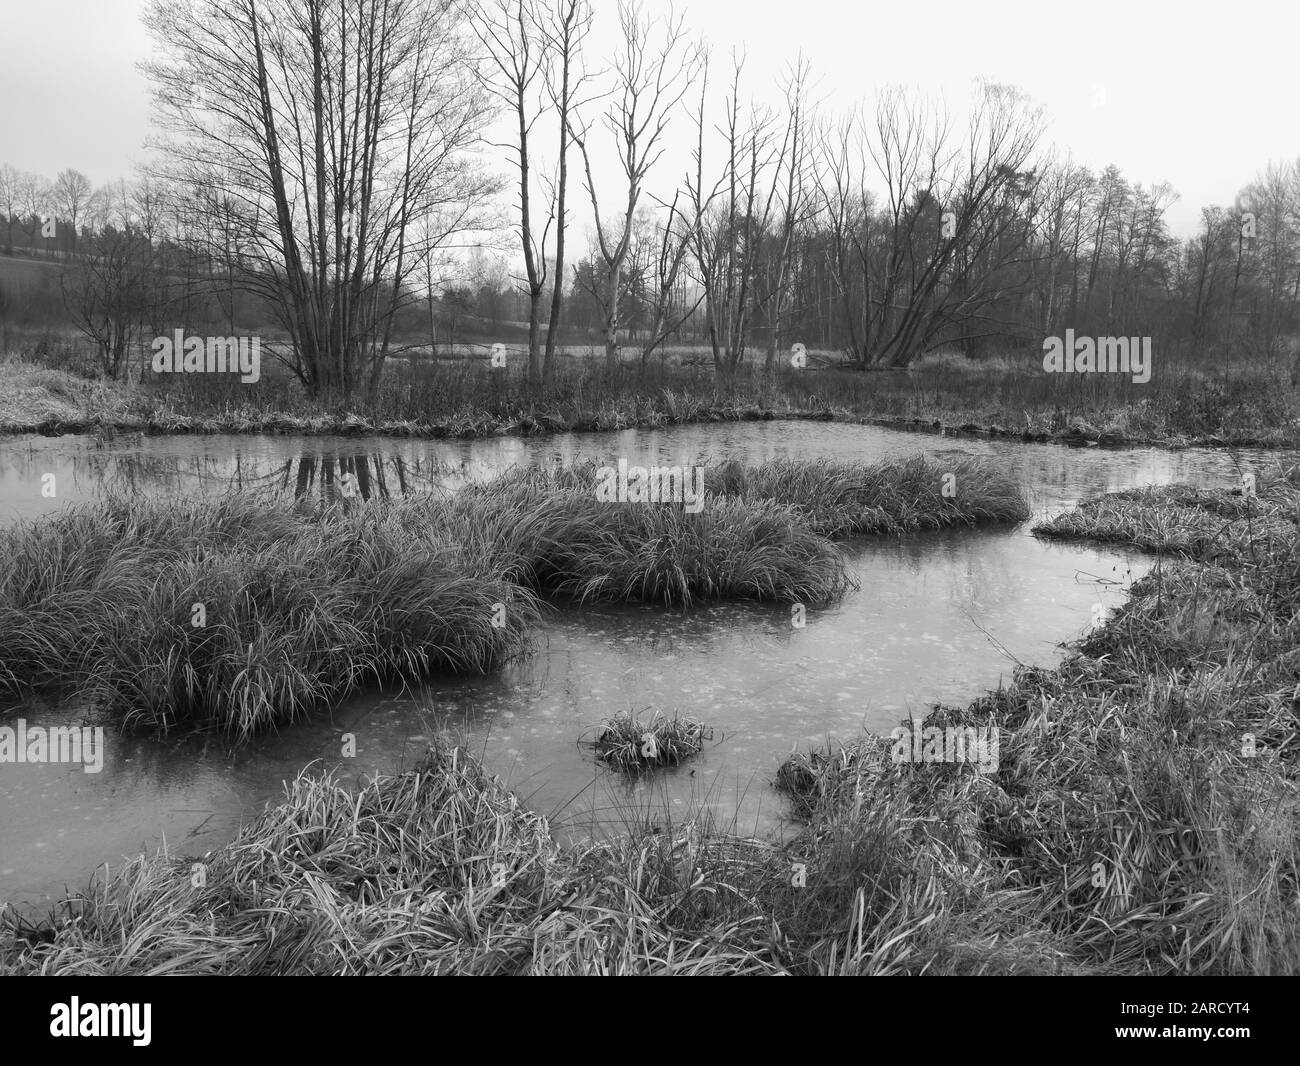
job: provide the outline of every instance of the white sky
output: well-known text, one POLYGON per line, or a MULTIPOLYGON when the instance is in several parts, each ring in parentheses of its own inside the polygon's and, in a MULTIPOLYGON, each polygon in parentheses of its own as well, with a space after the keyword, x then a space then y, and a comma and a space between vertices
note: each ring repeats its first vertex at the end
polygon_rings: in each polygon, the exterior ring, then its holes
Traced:
MULTIPOLYGON (((732 47, 746 47, 752 92, 773 94, 776 75, 801 48, 811 60, 821 97, 832 111, 872 94, 878 86, 900 82, 947 95, 954 118, 964 114, 972 79, 979 76, 1018 86, 1046 107, 1049 139, 1093 170, 1115 162, 1131 182, 1170 182, 1181 197, 1167 215, 1174 234, 1185 237, 1197 228, 1202 205, 1227 205, 1267 162, 1300 156, 1295 51, 1300 9, 1288 0, 1244 0, 1212 7, 1199 1, 1107 0, 1059 7, 1050 0, 950 0, 886 5, 838 0, 686 0, 677 4, 691 29, 712 44, 719 82, 732 47), (1105 105, 1093 106, 1094 85, 1104 87, 1105 105)), ((135 63, 150 51, 139 0, 0 0, 0 161, 48 176, 69 165, 85 172, 96 185, 132 174, 133 165, 146 159, 142 143, 148 131, 148 91, 135 63)), ((614 0, 596 0, 598 30, 592 46, 612 39, 614 0)), ((677 176, 687 161, 679 154, 664 161, 663 181, 677 176)), ((649 8, 667 10, 666 0, 646 0, 649 8)))

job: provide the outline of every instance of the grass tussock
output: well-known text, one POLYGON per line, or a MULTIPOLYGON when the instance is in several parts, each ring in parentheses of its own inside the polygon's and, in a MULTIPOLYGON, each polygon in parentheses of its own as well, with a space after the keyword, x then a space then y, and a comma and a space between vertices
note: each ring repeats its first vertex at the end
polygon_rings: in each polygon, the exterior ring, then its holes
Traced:
POLYGON ((221 501, 116 501, 84 507, 4 530, 0 542, 0 690, 43 689, 89 699, 121 714, 125 722, 164 730, 183 720, 198 720, 240 738, 330 705, 361 685, 445 671, 483 673, 522 651, 541 608, 532 591, 508 581, 433 527, 411 530, 392 509, 324 507, 312 513, 232 497, 221 501))
POLYGON ((1201 562, 1256 565, 1293 545, 1300 514, 1300 468, 1292 467, 1264 473, 1253 496, 1240 490, 1221 492, 1180 485, 1139 488, 1086 499, 1078 508, 1035 526, 1037 535, 1057 539, 1081 539, 1122 544, 1160 554, 1201 562))
POLYGON ((439 751, 412 772, 379 778, 351 791, 332 777, 301 776, 289 786, 286 802, 272 806, 225 848, 202 858, 182 859, 162 854, 136 859, 67 907, 53 942, 17 938, 6 945, 0 964, 8 972, 31 970, 49 974, 288 973, 508 973, 532 948, 524 929, 546 919, 565 924, 564 895, 558 895, 559 854, 542 819, 523 808, 462 751, 439 751))
POLYGON ((678 606, 719 599, 741 599, 822 605, 836 601, 852 585, 841 550, 805 526, 796 510, 772 501, 749 502, 731 498, 711 499, 695 514, 676 504, 614 504, 598 501, 590 487, 569 486, 567 474, 551 483, 527 471, 484 486, 471 486, 457 495, 450 512, 458 528, 496 528, 503 536, 490 551, 501 554, 510 572, 552 594, 585 602, 647 602, 678 606))
POLYGON ((798 509, 810 528, 832 538, 852 534, 904 534, 920 530, 989 523, 1023 521, 1030 513, 1025 494, 1018 484, 986 460, 957 457, 943 462, 920 455, 909 459, 871 464, 841 460, 824 460, 808 464, 782 458, 754 466, 731 461, 711 472, 716 493, 750 499, 777 499, 798 509))
POLYGON ((778 768, 774 784, 776 788, 788 798, 796 812, 806 817, 832 797, 843 782, 851 778, 864 757, 867 741, 862 740, 852 746, 841 745, 801 752, 793 752, 778 768))
POLYGON ((665 766, 676 766, 702 751, 705 742, 713 739, 714 730, 695 719, 675 714, 670 717, 657 710, 648 721, 641 721, 634 712, 629 711, 602 721, 592 742, 596 757, 616 771, 625 772, 638 772, 665 766))
POLYGON ((45 366, 36 360, 23 358, 11 353, 0 353, 0 433, 30 430, 42 424, 110 425, 131 420, 129 391, 116 383, 96 381, 45 366))

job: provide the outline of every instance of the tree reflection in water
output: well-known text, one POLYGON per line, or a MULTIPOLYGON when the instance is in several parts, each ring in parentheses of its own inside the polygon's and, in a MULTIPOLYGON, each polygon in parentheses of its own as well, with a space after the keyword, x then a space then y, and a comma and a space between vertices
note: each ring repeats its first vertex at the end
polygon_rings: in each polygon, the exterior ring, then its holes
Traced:
POLYGON ((244 456, 175 456, 124 452, 109 455, 94 453, 80 457, 71 470, 73 481, 96 495, 123 496, 200 494, 204 495, 247 494, 265 498, 336 502, 348 498, 383 499, 453 487, 469 479, 467 464, 445 462, 435 457, 408 458, 402 454, 360 449, 346 453, 330 450, 304 450, 297 458, 279 459, 244 456))
POLYGON ((293 496, 297 500, 319 497, 322 501, 334 502, 347 498, 374 499, 388 499, 394 495, 403 496, 414 490, 431 488, 437 479, 428 475, 418 476, 403 455, 384 456, 379 452, 358 452, 351 454, 319 454, 305 453, 297 459, 285 462, 280 472, 283 490, 293 481, 293 496))

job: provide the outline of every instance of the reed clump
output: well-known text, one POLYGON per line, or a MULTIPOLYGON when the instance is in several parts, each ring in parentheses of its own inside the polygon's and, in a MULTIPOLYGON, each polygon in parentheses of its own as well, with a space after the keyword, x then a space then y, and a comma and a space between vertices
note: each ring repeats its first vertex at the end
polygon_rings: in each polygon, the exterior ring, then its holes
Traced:
POLYGON ((217 501, 118 500, 76 509, 2 531, 0 541, 0 690, 43 689, 93 701, 121 714, 124 722, 165 730, 182 721, 198 720, 243 740, 272 723, 291 721, 334 703, 362 684, 442 672, 488 672, 525 648, 527 634, 540 618, 540 603, 531 591, 498 577, 455 544, 432 534, 412 538, 382 507, 360 512, 334 506, 307 512, 233 497, 217 501))
POLYGON ((812 463, 780 459, 753 466, 729 460, 711 472, 714 491, 747 499, 774 499, 797 508, 810 528, 830 537, 858 534, 904 534, 920 530, 1023 520, 1031 513, 1022 487, 987 460, 958 457, 941 461, 920 455, 902 460, 888 460, 872 464, 845 460, 822 460, 812 463))
POLYGON ((591 743, 597 758, 615 770, 622 772, 638 772, 659 767, 676 766, 702 751, 704 743, 713 739, 714 731, 695 718, 678 714, 668 715, 657 709, 648 720, 643 720, 633 711, 617 714, 601 722, 591 743))
MULTIPOLYGON (((718 599, 741 599, 822 605, 836 601, 852 586, 843 553, 832 543, 805 527, 796 511, 772 501, 709 499, 697 514, 678 504, 621 504, 600 502, 590 488, 569 487, 563 480, 550 484, 526 474, 508 476, 486 486, 471 486, 457 495, 447 511, 447 520, 460 529, 493 529, 502 535, 490 549, 517 578, 551 594, 584 602, 647 602, 679 607, 718 599)), ((484 535, 469 532, 478 542, 484 535)))
POLYGON ((774 783, 777 790, 785 794, 797 812, 806 817, 821 806, 834 799, 845 781, 853 781, 866 751, 867 739, 863 738, 850 747, 845 745, 829 746, 825 749, 791 753, 778 768, 774 783))
POLYGON ((1035 534, 1052 539, 1081 539, 1122 544, 1155 553, 1207 563, 1250 563, 1288 549, 1295 537, 1300 505, 1300 468, 1293 467, 1265 472, 1253 495, 1240 490, 1218 491, 1179 485, 1138 488, 1086 499, 1077 508, 1035 526, 1035 534))

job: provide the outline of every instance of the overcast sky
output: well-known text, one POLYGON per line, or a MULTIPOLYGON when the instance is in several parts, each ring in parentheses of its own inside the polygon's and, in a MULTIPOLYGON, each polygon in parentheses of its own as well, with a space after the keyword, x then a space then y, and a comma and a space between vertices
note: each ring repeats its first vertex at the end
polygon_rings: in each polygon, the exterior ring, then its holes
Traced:
MULTIPOLYGON (((754 91, 771 91, 774 77, 801 48, 812 62, 821 96, 832 110, 850 105, 885 84, 902 83, 945 94, 956 117, 965 111, 973 79, 980 76, 1021 87, 1046 109, 1049 139, 1095 170, 1114 162, 1132 182, 1171 182, 1180 197, 1167 216, 1175 235, 1186 236, 1197 228, 1202 205, 1225 204, 1270 161, 1300 156, 1300 122, 1295 121, 1297 8, 1280 0, 1240 0, 1220 10, 1190 3, 1103 0, 1064 8, 1037 0, 978 4, 963 0, 892 4, 813 0, 691 0, 677 5, 723 61, 732 47, 747 48, 754 91), (1104 90, 1104 104, 1094 106, 1094 86, 1104 90)), ((146 160, 149 102, 146 82, 135 66, 150 50, 138 0, 4 0, 0 46, 0 161, 50 176, 66 166, 84 171, 96 185, 131 175, 135 164, 146 160)), ((596 0, 599 50, 613 20, 613 0, 596 0)), ((646 0, 651 8, 668 8, 658 0, 646 0)))

